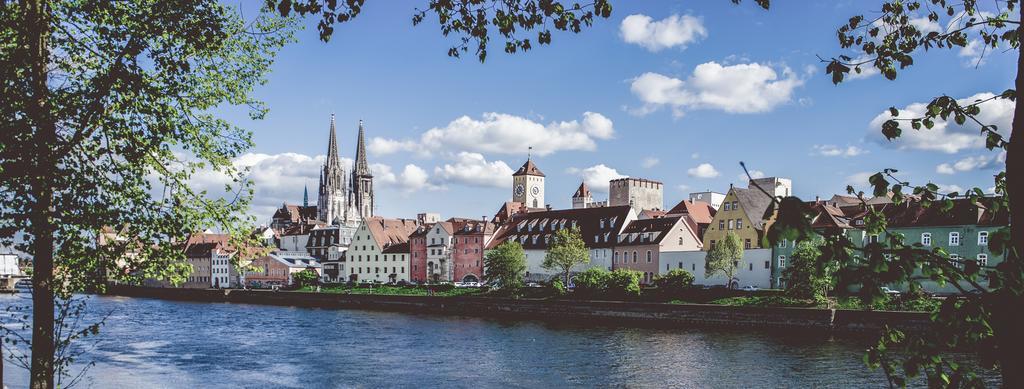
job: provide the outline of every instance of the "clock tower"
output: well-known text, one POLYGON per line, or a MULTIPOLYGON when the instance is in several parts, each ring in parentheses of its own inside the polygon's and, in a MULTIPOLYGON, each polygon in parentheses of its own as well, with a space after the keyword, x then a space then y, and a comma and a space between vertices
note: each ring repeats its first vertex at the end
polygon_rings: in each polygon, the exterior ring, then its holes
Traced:
POLYGON ((513 201, 522 203, 530 208, 540 208, 545 207, 544 194, 544 184, 545 176, 537 167, 530 157, 513 175, 513 201))

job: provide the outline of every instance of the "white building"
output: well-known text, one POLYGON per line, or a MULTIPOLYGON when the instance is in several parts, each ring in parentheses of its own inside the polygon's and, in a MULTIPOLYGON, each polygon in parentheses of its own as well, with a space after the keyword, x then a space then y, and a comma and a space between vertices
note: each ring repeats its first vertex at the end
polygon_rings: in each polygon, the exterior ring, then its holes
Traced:
MULTIPOLYGON (((726 285, 726 277, 717 272, 712 278, 707 278, 705 274, 705 267, 706 251, 666 251, 661 253, 661 263, 660 274, 664 274, 673 269, 682 269, 694 274, 694 285, 726 285)), ((742 258, 737 265, 736 280, 736 286, 740 287, 750 285, 765 289, 771 288, 771 269, 772 249, 749 249, 745 250, 742 258)))
POLYGON ((705 191, 703 192, 695 192, 689 194, 689 198, 690 202, 696 202, 701 201, 710 204, 715 210, 719 209, 726 196, 725 194, 711 191, 705 191))
POLYGON ((515 241, 521 244, 526 255, 527 279, 545 281, 559 274, 558 270, 544 269, 542 265, 552 238, 558 230, 575 227, 579 228, 590 254, 590 263, 573 269, 574 273, 593 267, 601 267, 612 270, 613 248, 617 242, 618 235, 626 225, 637 218, 637 213, 629 206, 575 209, 541 211, 516 214, 496 231, 487 249, 492 249, 507 241, 515 241))
POLYGON ((372 217, 364 220, 356 230, 351 244, 346 253, 347 278, 351 281, 391 282, 409 281, 410 263, 409 259, 408 238, 416 229, 417 225, 416 221, 408 219, 387 219, 379 217, 372 217))

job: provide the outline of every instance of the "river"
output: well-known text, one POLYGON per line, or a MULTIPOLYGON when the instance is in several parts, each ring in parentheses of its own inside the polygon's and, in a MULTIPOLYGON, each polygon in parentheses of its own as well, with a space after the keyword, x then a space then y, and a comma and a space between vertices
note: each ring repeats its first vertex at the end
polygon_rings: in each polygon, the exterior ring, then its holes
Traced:
MULTIPOLYGON (((120 297, 88 297, 87 321, 110 314, 99 335, 80 342, 87 350, 73 370, 94 361, 78 387, 113 388, 165 388, 464 387, 766 387, 886 387, 883 373, 869 370, 861 363, 865 343, 848 340, 747 330, 621 328, 572 323, 503 320, 350 310, 330 310, 222 303, 195 303, 120 297)), ((4 383, 12 388, 27 387, 28 372, 6 362, 4 383)), ((26 294, 0 296, 2 307, 31 303, 26 294)))

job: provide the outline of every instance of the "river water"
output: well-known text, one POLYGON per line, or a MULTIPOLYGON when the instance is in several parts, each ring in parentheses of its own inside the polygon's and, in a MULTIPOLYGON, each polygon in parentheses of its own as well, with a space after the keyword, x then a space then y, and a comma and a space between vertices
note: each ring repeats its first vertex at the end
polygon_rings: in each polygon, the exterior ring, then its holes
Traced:
MULTIPOLYGON (((221 303, 194 303, 120 297, 89 297, 87 320, 110 314, 99 335, 79 343, 88 349, 80 362, 95 362, 78 387, 113 388, 188 388, 465 387, 735 387, 739 388, 886 387, 883 373, 866 369, 861 361, 865 343, 803 335, 784 335, 753 330, 671 329, 596 327, 586 323, 532 322, 350 310, 332 310, 221 303)), ((28 372, 6 362, 4 383, 13 389, 27 386, 28 372)), ((0 307, 31 303, 26 294, 0 296, 0 307)))

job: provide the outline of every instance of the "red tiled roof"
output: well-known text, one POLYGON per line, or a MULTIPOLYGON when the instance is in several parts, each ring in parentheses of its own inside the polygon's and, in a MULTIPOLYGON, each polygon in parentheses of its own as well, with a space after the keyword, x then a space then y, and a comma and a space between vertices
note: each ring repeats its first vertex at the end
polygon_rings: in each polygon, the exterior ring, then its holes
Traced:
POLYGON ((537 167, 533 162, 532 159, 528 159, 512 176, 528 175, 539 176, 544 177, 545 176, 537 167))
POLYGON ((406 219, 387 219, 380 217, 372 217, 364 220, 376 242, 381 248, 386 248, 393 244, 406 243, 410 235, 414 232, 418 226, 416 220, 406 219))
POLYGON ((683 200, 666 213, 669 215, 687 215, 695 222, 699 224, 709 224, 711 223, 716 211, 710 204, 702 201, 693 202, 688 200, 683 200))
POLYGON ((581 182, 579 187, 574 194, 572 198, 588 198, 592 197, 591 192, 585 182, 581 182))

